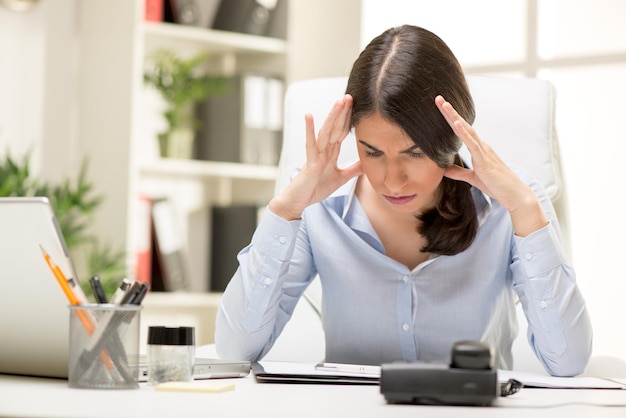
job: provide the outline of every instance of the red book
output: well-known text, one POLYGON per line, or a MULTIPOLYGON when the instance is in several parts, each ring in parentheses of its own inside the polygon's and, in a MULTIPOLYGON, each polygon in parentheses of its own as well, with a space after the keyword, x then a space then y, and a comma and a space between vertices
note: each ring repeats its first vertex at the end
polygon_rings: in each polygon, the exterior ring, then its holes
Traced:
POLYGON ((151 284, 152 272, 151 266, 152 262, 151 257, 152 248, 151 246, 152 234, 151 229, 152 221, 151 217, 152 201, 148 196, 139 196, 138 201, 137 218, 135 222, 136 232, 134 249, 135 253, 135 277, 139 282, 151 284))
POLYGON ((145 0, 145 13, 144 17, 145 21, 152 22, 161 22, 163 19, 163 0, 145 0))

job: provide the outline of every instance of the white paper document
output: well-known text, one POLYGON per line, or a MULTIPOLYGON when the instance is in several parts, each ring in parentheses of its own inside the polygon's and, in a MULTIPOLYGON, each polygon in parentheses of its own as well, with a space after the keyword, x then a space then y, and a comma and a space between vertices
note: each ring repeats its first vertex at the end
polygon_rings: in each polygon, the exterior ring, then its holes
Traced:
POLYGON ((515 379, 521 382, 527 387, 565 389, 626 389, 626 379, 618 379, 594 377, 557 377, 532 373, 516 371, 498 370, 498 380, 503 382, 509 379, 515 379))
MULTIPOLYGON (((380 366, 346 364, 326 363, 317 365, 301 363, 281 362, 269 362, 261 361, 257 370, 257 377, 268 379, 291 381, 326 381, 331 384, 333 379, 350 380, 354 378, 361 382, 378 383, 381 375, 381 370, 380 366)), ((626 379, 619 379, 595 377, 557 377, 533 373, 516 371, 498 370, 498 380, 503 383, 510 379, 514 379, 523 383, 525 387, 564 389, 626 389, 626 379)))

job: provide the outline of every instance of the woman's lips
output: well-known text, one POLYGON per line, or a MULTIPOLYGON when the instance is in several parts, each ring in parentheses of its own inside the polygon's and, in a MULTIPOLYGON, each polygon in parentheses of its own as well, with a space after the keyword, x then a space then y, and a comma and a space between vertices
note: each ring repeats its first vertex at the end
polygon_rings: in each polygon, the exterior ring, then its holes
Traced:
POLYGON ((416 196, 417 195, 403 196, 394 196, 384 195, 385 199, 389 202, 395 205, 403 205, 408 203, 412 201, 416 196))

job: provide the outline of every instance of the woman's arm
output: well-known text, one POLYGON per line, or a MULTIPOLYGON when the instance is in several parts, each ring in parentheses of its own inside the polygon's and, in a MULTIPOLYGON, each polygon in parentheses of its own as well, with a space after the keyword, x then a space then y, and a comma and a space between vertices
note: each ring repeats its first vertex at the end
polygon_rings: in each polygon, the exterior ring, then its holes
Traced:
POLYGON ((472 126, 467 123, 443 97, 439 96, 435 100, 436 105, 450 126, 468 148, 472 159, 472 169, 465 168, 454 165, 447 169, 445 175, 452 179, 468 182, 496 200, 509 212, 515 235, 512 266, 514 287, 520 299, 529 324, 529 343, 549 374, 561 376, 573 376, 583 372, 591 355, 592 339, 591 325, 584 300, 576 283, 575 271, 567 263, 562 249, 559 227, 551 202, 540 186, 523 180, 507 166, 489 145, 481 140, 472 126))
POLYGON ((238 254, 239 267, 225 290, 217 315, 215 340, 217 352, 220 358, 252 360, 259 360, 269 351, 290 317, 299 298, 315 275, 305 230, 301 226, 301 221, 287 222, 267 209, 249 245, 238 254))
POLYGON ((302 169, 282 192, 273 198, 268 205, 267 212, 253 236, 251 244, 238 254, 239 267, 224 293, 216 324, 216 344, 219 357, 255 360, 267 353, 290 317, 297 301, 314 276, 315 272, 306 232, 301 220, 302 213, 306 207, 323 200, 350 179, 363 173, 359 162, 343 169, 336 166, 341 144, 350 131, 352 96, 346 95, 336 102, 316 136, 312 115, 306 115, 306 163, 302 169))
POLYGON ((513 285, 522 305, 528 324, 528 342, 548 373, 557 376, 574 376, 583 372, 589 360, 592 349, 592 328, 584 299, 576 283, 575 270, 568 264, 562 248, 559 226, 550 200, 539 185, 535 183, 531 185, 549 221, 548 225, 525 237, 515 236, 512 250, 513 260, 511 267, 513 274, 513 285))

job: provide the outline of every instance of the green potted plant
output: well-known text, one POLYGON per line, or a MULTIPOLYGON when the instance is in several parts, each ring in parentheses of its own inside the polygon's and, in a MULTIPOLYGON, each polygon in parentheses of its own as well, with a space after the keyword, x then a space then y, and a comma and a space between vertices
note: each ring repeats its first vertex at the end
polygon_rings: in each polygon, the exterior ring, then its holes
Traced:
POLYGON ((195 117, 194 105, 211 96, 225 93, 229 86, 229 80, 226 76, 209 74, 206 69, 207 53, 200 53, 189 58, 181 58, 173 51, 166 49, 160 49, 149 56, 143 77, 145 83, 155 88, 164 100, 166 105, 163 115, 167 124, 167 129, 158 135, 160 153, 162 157, 189 158, 193 147, 193 141, 196 132, 200 126, 200 121, 195 117))
POLYGON ((98 208, 103 201, 103 197, 94 193, 93 184, 87 180, 87 160, 83 161, 80 171, 76 179, 65 179, 59 183, 52 183, 33 177, 31 173, 28 154, 21 160, 16 160, 7 153, 0 163, 0 197, 9 196, 45 196, 50 200, 68 248, 76 265, 81 286, 88 296, 92 293, 88 281, 89 277, 96 275, 100 276, 106 295, 110 297, 126 273, 125 258, 125 250, 115 250, 88 232, 90 224, 98 208))

